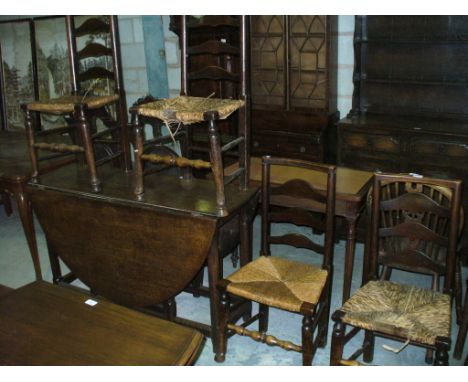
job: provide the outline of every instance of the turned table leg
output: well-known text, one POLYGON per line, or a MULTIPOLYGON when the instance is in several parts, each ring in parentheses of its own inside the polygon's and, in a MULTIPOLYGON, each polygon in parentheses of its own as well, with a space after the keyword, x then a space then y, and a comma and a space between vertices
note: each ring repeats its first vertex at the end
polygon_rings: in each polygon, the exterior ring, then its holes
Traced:
POLYGON ((25 184, 19 184, 14 195, 17 201, 18 209, 20 216, 23 228, 31 255, 33 262, 36 278, 36 280, 42 280, 42 275, 36 239, 34 225, 32 209, 29 199, 25 190, 25 184))
POLYGON ((356 237, 356 229, 357 217, 352 218, 346 218, 347 228, 347 238, 345 254, 344 282, 343 283, 343 294, 342 303, 346 302, 350 296, 355 255, 356 237))

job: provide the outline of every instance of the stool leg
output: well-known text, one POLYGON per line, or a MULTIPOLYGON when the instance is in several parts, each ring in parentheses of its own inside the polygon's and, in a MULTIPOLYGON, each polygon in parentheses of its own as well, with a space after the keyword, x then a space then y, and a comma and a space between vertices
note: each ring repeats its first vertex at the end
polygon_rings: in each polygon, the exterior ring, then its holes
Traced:
POLYGON ((263 304, 259 304, 259 332, 264 333, 266 333, 268 330, 269 307, 270 306, 263 304))
POLYGON ((440 338, 436 338, 436 342, 435 344, 436 348, 434 362, 434 366, 448 366, 449 362, 448 351, 450 347, 449 344, 450 339, 440 338))

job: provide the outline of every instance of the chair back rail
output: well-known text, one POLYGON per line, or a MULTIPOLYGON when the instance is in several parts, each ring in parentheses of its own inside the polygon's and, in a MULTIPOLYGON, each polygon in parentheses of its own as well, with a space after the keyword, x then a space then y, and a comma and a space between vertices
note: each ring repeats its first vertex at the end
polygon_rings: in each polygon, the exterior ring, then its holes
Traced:
POLYGON ((334 216, 335 200, 336 168, 332 166, 297 160, 267 156, 262 158, 262 235, 261 254, 270 255, 270 244, 283 244, 311 250, 324 256, 322 265, 326 268, 331 267, 333 250, 334 216), (272 186, 270 179, 270 168, 275 165, 298 167, 314 170, 327 174, 327 190, 325 194, 316 190, 306 182, 299 179, 295 179, 278 186, 272 186), (300 226, 304 226, 325 233, 324 243, 320 244, 305 235, 297 233, 290 233, 278 236, 271 236, 271 223, 279 223, 277 222, 289 223, 300 226), (278 210, 272 211, 272 206, 281 205, 278 210), (313 213, 320 213, 322 218, 318 217, 313 213))
POLYGON ((456 260, 456 248, 460 222, 460 192, 461 182, 448 180, 425 178, 417 178, 411 175, 391 174, 375 174, 372 198, 371 232, 371 261, 370 278, 376 278, 379 264, 385 267, 380 276, 386 278, 386 269, 394 268, 437 276, 445 275, 444 284, 444 291, 449 290, 452 286, 456 260))

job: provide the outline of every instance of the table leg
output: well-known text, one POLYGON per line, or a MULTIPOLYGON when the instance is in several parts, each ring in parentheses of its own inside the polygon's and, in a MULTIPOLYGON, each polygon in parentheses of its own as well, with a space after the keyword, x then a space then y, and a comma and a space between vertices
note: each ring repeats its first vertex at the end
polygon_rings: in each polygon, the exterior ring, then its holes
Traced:
POLYGON ((346 218, 347 226, 347 238, 345 254, 344 282, 343 283, 343 296, 342 303, 346 302, 349 299, 351 290, 352 278, 354 263, 355 252, 356 236, 356 229, 357 217, 352 218, 346 218))
POLYGON ((21 220, 23 228, 27 241, 31 256, 33 261, 36 278, 36 280, 42 280, 42 275, 36 239, 34 225, 32 209, 29 199, 23 185, 21 185, 15 194, 16 199, 21 220))
POLYGON ((12 212, 12 209, 11 202, 9 194, 5 192, 1 192, 1 196, 2 202, 4 206, 5 210, 7 216, 11 216, 12 212))
POLYGON ((207 261, 209 280, 210 311, 211 319, 211 338, 213 347, 213 351, 217 356, 221 351, 219 331, 220 317, 220 295, 217 286, 218 283, 222 274, 222 265, 220 259, 218 241, 219 229, 213 241, 207 261))

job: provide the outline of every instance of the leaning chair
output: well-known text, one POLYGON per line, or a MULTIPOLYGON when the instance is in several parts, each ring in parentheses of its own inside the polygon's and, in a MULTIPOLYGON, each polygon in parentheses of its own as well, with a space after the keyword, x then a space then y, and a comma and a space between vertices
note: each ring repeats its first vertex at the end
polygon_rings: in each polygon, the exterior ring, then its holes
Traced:
POLYGON ((131 167, 130 149, 127 134, 127 115, 125 97, 122 81, 117 20, 116 16, 87 18, 80 26, 75 27, 75 16, 66 16, 67 39, 69 52, 72 94, 49 100, 39 100, 22 105, 26 118, 26 128, 32 167, 32 182, 38 181, 39 172, 38 149, 54 152, 51 156, 74 154, 83 162, 81 155, 83 155, 89 172, 91 188, 95 191, 101 190, 96 167, 112 160, 128 171, 131 167), (34 126, 34 114, 46 114, 61 115, 67 118, 68 125, 40 131, 34 126), (43 141, 43 137, 61 135, 69 133, 74 144, 63 143, 63 139, 57 139, 57 142, 43 141), (104 128, 99 131, 95 120, 101 120, 104 128), (81 43, 84 39, 88 42, 81 49, 81 43), (99 148, 102 153, 98 156, 95 151, 99 148), (109 70, 110 62, 112 66, 109 70))
POLYGON ((344 345, 361 330, 365 330, 363 346, 352 354, 348 360, 355 360, 362 354, 364 362, 373 362, 375 336, 389 338, 435 351, 434 365, 447 365, 451 341, 450 336, 452 303, 456 262, 456 251, 460 214, 460 202, 461 182, 393 174, 375 174, 372 201, 370 236, 370 249, 366 252, 367 260, 364 269, 363 286, 331 316, 335 322, 331 347, 331 365, 340 365, 343 361, 344 345), (434 278, 432 290, 390 281, 390 269, 427 274, 434 278), (441 275, 445 278, 441 292, 436 290, 441 275), (352 328, 346 334, 347 326, 352 328), (441 251, 441 246, 447 250, 441 251))
POLYGON ((262 236, 260 256, 225 279, 220 281, 219 287, 222 296, 220 325, 221 351, 215 357, 216 361, 223 362, 227 351, 227 336, 232 333, 248 336, 257 341, 303 353, 303 365, 311 365, 316 349, 326 345, 331 294, 334 222, 335 188, 336 167, 304 161, 270 157, 263 157, 262 190, 262 236), (270 306, 302 315, 302 345, 297 345, 287 341, 280 340, 268 334, 268 311, 270 306), (306 168, 320 172, 327 180, 327 194, 320 193, 304 181, 297 179, 273 188, 270 182, 270 166, 295 167, 306 168), (270 255, 270 244, 283 244, 305 249, 323 256, 321 267, 315 266, 270 255), (229 317, 231 296, 259 303, 259 313, 241 325, 236 325, 230 322, 229 317), (323 245, 316 243, 304 235, 296 233, 290 233, 280 236, 271 236, 271 224, 280 222, 303 226, 325 233, 323 245), (258 318, 260 331, 251 331, 245 328, 258 318), (319 212, 324 215, 324 220, 318 218, 310 212, 319 212), (279 205, 289 207, 274 209, 279 205))

